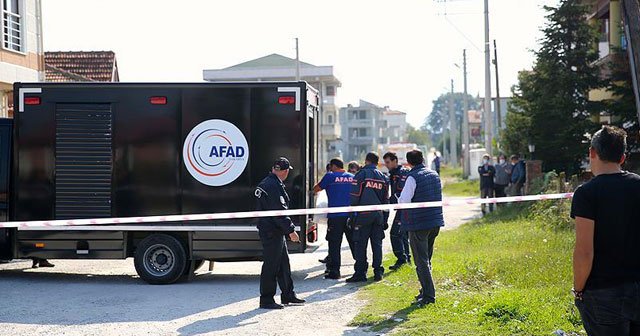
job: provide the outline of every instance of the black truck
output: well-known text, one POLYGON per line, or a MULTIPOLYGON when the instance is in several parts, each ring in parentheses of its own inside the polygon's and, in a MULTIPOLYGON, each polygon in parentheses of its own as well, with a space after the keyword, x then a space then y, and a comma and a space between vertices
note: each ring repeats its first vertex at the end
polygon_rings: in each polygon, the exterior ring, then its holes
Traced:
MULTIPOLYGON (((285 183, 291 198, 291 209, 314 207, 312 189, 315 182, 318 92, 305 82, 248 82, 244 83, 15 83, 14 88, 15 118, 0 120, 0 218, 4 221, 23 221, 125 217, 251 211, 255 209, 254 188, 268 172, 275 159, 281 156, 289 158, 294 169, 285 183)), ((189 276, 205 261, 240 261, 261 260, 262 250, 256 227, 257 220, 253 218, 206 221, 164 222, 139 224, 11 228, 0 229, 0 260, 36 258, 69 259, 122 259, 133 256, 136 270, 142 279, 153 284, 167 284, 189 276)), ((316 226, 309 215, 292 217, 301 237, 301 243, 289 243, 291 252, 305 252, 317 238, 316 226)))

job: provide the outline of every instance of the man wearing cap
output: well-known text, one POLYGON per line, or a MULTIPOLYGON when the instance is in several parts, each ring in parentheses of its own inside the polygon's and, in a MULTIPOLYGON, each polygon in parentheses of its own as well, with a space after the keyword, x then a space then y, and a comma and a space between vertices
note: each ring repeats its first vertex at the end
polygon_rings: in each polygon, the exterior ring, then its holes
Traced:
MULTIPOLYGON (((289 236, 293 242, 299 242, 299 237, 289 216, 276 216, 274 217, 261 217, 257 225, 261 242, 263 246, 263 263, 260 280, 260 308, 267 309, 281 309, 288 304, 300 304, 306 301, 297 297, 294 290, 285 236, 289 236), (281 304, 277 304, 274 299, 277 283, 281 290, 281 304)), ((261 181, 254 193, 257 200, 257 211, 282 210, 288 210, 290 199, 286 191, 283 182, 288 176, 289 170, 293 169, 288 159, 282 157, 274 162, 271 173, 261 181)))

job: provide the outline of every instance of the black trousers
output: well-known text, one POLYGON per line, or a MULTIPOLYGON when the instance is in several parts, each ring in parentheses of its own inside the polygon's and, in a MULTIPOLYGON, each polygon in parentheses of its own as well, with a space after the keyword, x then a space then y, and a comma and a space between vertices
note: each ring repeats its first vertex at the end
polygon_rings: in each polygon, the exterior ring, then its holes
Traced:
MULTIPOLYGON (((481 188, 481 198, 493 198, 494 196, 494 191, 493 187, 483 187, 485 188, 481 188)), ((485 214, 486 210, 487 204, 483 204, 481 205, 482 213, 485 214)), ((489 204, 488 207, 489 207, 489 211, 493 211, 494 209, 494 204, 489 204)))
POLYGON ((344 216, 342 217, 336 217, 328 218, 328 227, 327 231, 328 251, 329 259, 327 263, 327 268, 329 271, 339 273, 341 264, 341 252, 342 238, 344 234, 351 250, 353 256, 353 243, 351 235, 351 231, 346 228, 348 217, 344 216))
POLYGON ((285 236, 277 235, 274 237, 261 237, 261 241, 263 246, 263 257, 264 261, 262 267, 260 279, 260 304, 270 303, 274 303, 274 297, 276 293, 276 286, 279 285, 283 297, 290 297, 294 296, 294 288, 291 276, 291 271, 285 236))
POLYGON ((584 327, 589 336, 612 335, 627 336, 631 335, 636 336, 640 335, 640 282, 630 283, 602 289, 585 290, 582 300, 576 300, 575 303, 579 311, 582 318, 584 327))
POLYGON ((435 302, 435 288, 431 272, 431 259, 433 254, 435 238, 439 235, 440 227, 431 229, 416 231, 410 231, 409 234, 410 243, 416 267, 417 274, 421 287, 422 301, 427 302, 435 302))
POLYGON ((506 193, 505 191, 508 185, 494 184, 495 197, 506 197, 506 193))
POLYGON ((399 263, 406 262, 410 261, 410 250, 408 238, 408 233, 401 230, 400 211, 396 211, 394 219, 390 229, 390 236, 391 244, 393 252, 397 259, 399 263))
POLYGON ((384 238, 383 221, 383 213, 379 212, 361 213, 355 217, 353 228, 353 235, 355 258, 355 263, 354 267, 355 271, 354 277, 366 277, 368 267, 367 252, 368 244, 370 240, 373 254, 372 267, 376 274, 384 274, 384 269, 382 266, 382 242, 384 238))

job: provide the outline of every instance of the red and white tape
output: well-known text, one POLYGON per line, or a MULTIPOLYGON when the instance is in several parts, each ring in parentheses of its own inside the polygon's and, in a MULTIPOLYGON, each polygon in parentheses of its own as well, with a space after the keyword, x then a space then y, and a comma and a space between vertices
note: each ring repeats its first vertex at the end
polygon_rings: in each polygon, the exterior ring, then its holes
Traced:
POLYGON ((573 193, 560 193, 558 194, 549 194, 494 198, 453 199, 431 202, 380 205, 303 209, 275 211, 255 211, 224 213, 154 216, 109 218, 96 218, 92 219, 20 221, 0 223, 0 228, 22 228, 76 226, 134 224, 141 224, 175 222, 200 221, 267 217, 282 216, 294 216, 352 212, 361 212, 387 210, 397 210, 436 207, 446 207, 459 205, 490 204, 572 198, 573 193))

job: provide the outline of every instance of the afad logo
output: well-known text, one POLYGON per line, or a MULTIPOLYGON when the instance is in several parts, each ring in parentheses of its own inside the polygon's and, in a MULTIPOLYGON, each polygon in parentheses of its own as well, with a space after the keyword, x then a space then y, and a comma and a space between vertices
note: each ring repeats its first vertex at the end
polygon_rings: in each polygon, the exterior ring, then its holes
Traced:
POLYGON ((246 167, 249 155, 249 149, 245 136, 235 125, 223 120, 213 119, 204 121, 193 128, 185 139, 183 150, 183 160, 186 168, 195 179, 208 186, 221 186, 231 183, 240 176, 246 167))

